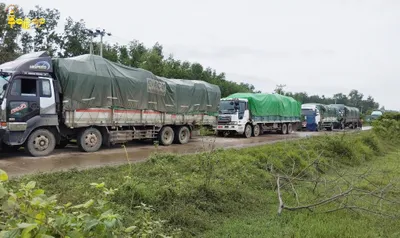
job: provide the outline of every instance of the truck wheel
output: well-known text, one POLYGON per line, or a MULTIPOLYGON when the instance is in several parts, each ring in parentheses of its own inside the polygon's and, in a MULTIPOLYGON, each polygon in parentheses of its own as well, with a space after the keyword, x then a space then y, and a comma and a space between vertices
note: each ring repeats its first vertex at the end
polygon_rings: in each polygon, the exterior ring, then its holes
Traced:
POLYGON ((291 123, 288 123, 287 128, 287 133, 290 134, 293 132, 293 127, 291 123))
POLYGON ((250 138, 252 134, 252 128, 250 124, 247 124, 245 127, 244 135, 246 138, 250 138))
POLYGON ((181 126, 175 131, 174 135, 174 141, 175 143, 184 144, 188 143, 190 138, 190 131, 188 127, 186 126, 181 126))
POLYGON ((84 152, 94 152, 99 150, 102 144, 102 140, 103 140, 101 132, 97 129, 92 127, 93 128, 88 128, 79 133, 77 140, 77 143, 80 150, 84 152))
POLYGON ((56 142, 54 134, 50 131, 46 129, 39 129, 31 133, 26 142, 25 149, 31 156, 37 157, 42 156, 46 156, 53 152, 55 148, 56 144, 56 142))
POLYGON ((281 133, 282 134, 287 134, 288 131, 286 130, 288 129, 286 124, 282 124, 281 133))
POLYGON ((172 128, 168 126, 164 126, 159 133, 158 138, 161 145, 168 146, 172 144, 174 140, 174 132, 172 128))
POLYGON ((260 135, 260 126, 259 125, 255 125, 253 128, 253 136, 256 137, 260 135))

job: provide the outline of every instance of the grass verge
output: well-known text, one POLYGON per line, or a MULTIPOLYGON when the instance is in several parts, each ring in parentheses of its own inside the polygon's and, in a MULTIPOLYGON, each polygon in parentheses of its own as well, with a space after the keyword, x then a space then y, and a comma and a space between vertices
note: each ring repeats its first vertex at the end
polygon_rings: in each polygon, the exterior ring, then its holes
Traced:
MULTIPOLYGON (((155 154, 145 163, 115 167, 106 167, 82 171, 73 171, 28 176, 11 182, 16 183, 35 180, 40 188, 44 189, 47 194, 58 194, 58 200, 62 203, 81 203, 97 195, 89 189, 91 182, 104 182, 108 187, 119 188, 113 199, 115 207, 124 218, 124 222, 128 224, 134 221, 137 216, 135 207, 143 203, 152 205, 155 210, 153 215, 168 221, 167 229, 180 228, 183 236, 200 236, 213 237, 217 236, 256 237, 361 237, 393 236, 400 228, 400 223, 384 217, 358 211, 343 210, 327 214, 317 209, 313 213, 307 210, 291 211, 284 211, 281 217, 277 215, 278 200, 276 193, 276 173, 312 179, 317 178, 335 179, 339 170, 351 175, 363 168, 378 167, 388 179, 398 176, 400 171, 396 163, 398 146, 393 139, 388 141, 376 136, 373 132, 360 132, 347 135, 324 136, 243 149, 220 150, 209 153, 181 156, 169 154, 155 154), (126 180, 125 175, 131 178, 126 180)), ((317 196, 309 184, 295 183, 296 190, 300 197, 295 198, 289 189, 284 189, 283 199, 290 204, 295 204, 299 200, 303 203, 310 203, 325 196, 327 187, 322 186, 317 189, 317 196)), ((365 180, 354 182, 359 186, 363 186, 367 189, 374 184, 384 185, 386 179, 372 174, 367 175, 377 179, 370 184, 363 184, 365 180)), ((396 187, 390 190, 389 198, 400 200, 400 195, 396 187)), ((333 189, 345 189, 346 183, 337 183, 333 189)), ((370 206, 370 199, 366 202, 357 200, 355 204, 361 206, 366 204, 370 206)), ((394 209, 400 210, 400 206, 392 204, 394 209)), ((393 181, 394 186, 398 186, 399 182, 393 181)), ((347 178, 344 174, 339 180, 347 178)))

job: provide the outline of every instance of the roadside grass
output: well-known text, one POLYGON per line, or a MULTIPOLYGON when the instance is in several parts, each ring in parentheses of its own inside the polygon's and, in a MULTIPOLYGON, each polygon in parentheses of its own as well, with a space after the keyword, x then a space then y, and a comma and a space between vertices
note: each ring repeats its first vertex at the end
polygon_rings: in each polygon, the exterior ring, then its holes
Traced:
MULTIPOLYGON (((350 212, 345 210, 329 214, 315 214, 308 211, 283 211, 282 216, 277 216, 278 201, 275 189, 277 183, 272 171, 279 171, 284 174, 298 175, 307 170, 307 177, 320 176, 333 176, 332 169, 343 171, 355 171, 364 166, 376 166, 382 169, 388 177, 398 176, 399 168, 395 166, 399 155, 393 152, 399 149, 398 141, 393 139, 389 141, 378 138, 373 132, 366 131, 355 133, 313 137, 299 140, 241 149, 217 150, 213 152, 191 155, 155 154, 146 162, 115 167, 106 167, 80 171, 75 170, 23 177, 11 182, 16 183, 23 181, 35 180, 40 188, 44 189, 47 194, 57 194, 61 203, 80 203, 94 197, 95 193, 89 189, 91 182, 104 182, 108 187, 119 188, 113 200, 119 213, 123 215, 127 224, 133 221, 137 215, 135 207, 143 203, 153 206, 155 210, 153 215, 168 221, 169 229, 180 228, 182 236, 267 237, 355 237, 359 236, 368 237, 384 236, 390 237, 400 230, 400 223, 384 218, 350 212), (126 180, 125 175, 131 178, 126 180)), ((298 184, 298 191, 303 202, 315 198, 310 192, 309 185, 298 184)), ((295 205, 294 197, 285 193, 284 200, 295 205)), ((379 184, 384 182, 380 176, 376 176, 374 181, 379 184)), ((393 191, 392 197, 400 201, 400 194, 393 191)))
MULTIPOLYGON (((271 202, 261 210, 257 212, 253 212, 247 215, 229 218, 224 221, 205 233, 203 237, 311 237, 336 237, 340 238, 351 237, 400 237, 400 227, 399 220, 373 214, 356 210, 352 211, 344 210, 330 213, 326 213, 319 211, 312 212, 307 210, 301 211, 285 211, 279 216, 277 213, 277 202, 273 202, 277 197, 276 193, 270 191, 265 194, 271 202)), ((363 174, 368 173, 368 177, 369 184, 357 184, 360 186, 370 187, 376 185, 382 185, 392 183, 393 189, 387 198, 400 202, 400 166, 399 161, 400 155, 399 151, 389 153, 375 160, 368 161, 357 167, 349 167, 340 169, 342 174, 363 174)), ((358 201, 359 207, 379 206, 379 203, 370 204, 374 199, 367 198, 358 201)), ((298 191, 303 201, 312 200, 311 193, 304 192, 304 187, 301 187, 298 191)), ((391 204, 390 210, 399 212, 400 208, 400 204, 391 204)), ((335 178, 337 175, 331 172, 323 176, 329 179, 335 178)), ((294 200, 286 197, 291 204, 296 204, 294 200)))

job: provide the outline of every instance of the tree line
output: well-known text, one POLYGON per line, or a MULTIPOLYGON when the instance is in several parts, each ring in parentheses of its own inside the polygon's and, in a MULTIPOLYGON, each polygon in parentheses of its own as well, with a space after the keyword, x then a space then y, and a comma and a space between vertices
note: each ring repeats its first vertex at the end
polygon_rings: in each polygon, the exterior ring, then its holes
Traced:
MULTIPOLYGON (((75 20, 70 17, 67 18, 64 27, 64 31, 60 33, 56 31, 60 18, 60 12, 56 9, 43 8, 39 5, 25 13, 23 9, 19 7, 15 14, 16 18, 45 18, 46 23, 39 28, 34 28, 29 31, 23 31, 20 26, 9 27, 7 19, 6 4, 0 2, 0 35, 2 39, 2 43, 0 47, 0 64, 14 59, 20 55, 26 53, 33 51, 46 51, 53 57, 71 57, 89 53, 91 38, 87 31, 87 27, 84 20, 75 20)), ((157 42, 151 47, 147 47, 141 42, 137 40, 132 40, 129 44, 125 45, 103 43, 103 57, 111 61, 120 63, 128 66, 146 69, 152 72, 156 75, 171 78, 194 80, 202 80, 220 86, 222 97, 238 92, 258 92, 253 85, 246 83, 238 83, 227 80, 225 73, 217 71, 209 67, 205 67, 199 63, 178 60, 171 55, 165 56, 163 50, 163 46, 157 42)), ((329 98, 324 96, 310 95, 304 92, 296 93, 286 92, 283 94, 293 97, 303 103, 314 102, 328 104, 335 102, 357 107, 363 111, 370 111, 379 107, 379 104, 370 96, 363 100, 364 95, 356 90, 352 90, 347 96, 340 92, 329 98)), ((99 43, 93 42, 94 53, 99 52, 99 43)), ((274 92, 280 93, 283 89, 278 86, 274 92)))

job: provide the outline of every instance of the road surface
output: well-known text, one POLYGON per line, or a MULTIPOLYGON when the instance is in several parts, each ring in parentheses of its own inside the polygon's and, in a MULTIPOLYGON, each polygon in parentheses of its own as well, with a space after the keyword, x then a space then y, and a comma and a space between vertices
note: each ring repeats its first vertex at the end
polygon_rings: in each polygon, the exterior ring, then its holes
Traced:
MULTIPOLYGON (((116 146, 112 148, 106 148, 94 153, 84 153, 79 151, 77 146, 72 145, 63 149, 57 150, 51 155, 47 157, 31 157, 26 155, 23 151, 10 154, 0 153, 0 168, 6 171, 11 177, 42 172, 51 172, 72 169, 72 168, 83 169, 102 166, 123 164, 127 162, 126 153, 124 148, 120 146, 116 146)), ((150 142, 136 142, 130 143, 125 147, 128 153, 129 161, 134 162, 143 161, 156 151, 166 153, 186 154, 212 150, 212 148, 233 148, 248 147, 272 143, 285 140, 290 140, 302 138, 309 136, 314 136, 328 134, 333 132, 295 132, 290 135, 268 134, 250 138, 241 138, 229 137, 225 138, 207 137, 197 137, 192 139, 188 144, 182 145, 172 145, 167 147, 161 146, 156 147, 150 142)), ((363 130, 369 130, 366 126, 363 130)))

